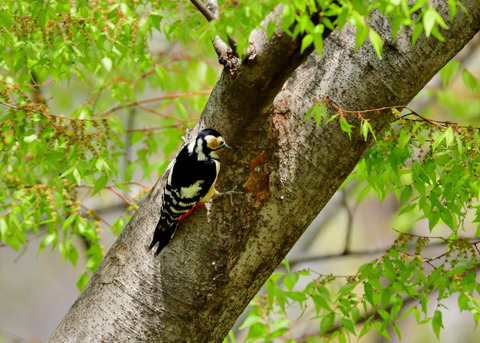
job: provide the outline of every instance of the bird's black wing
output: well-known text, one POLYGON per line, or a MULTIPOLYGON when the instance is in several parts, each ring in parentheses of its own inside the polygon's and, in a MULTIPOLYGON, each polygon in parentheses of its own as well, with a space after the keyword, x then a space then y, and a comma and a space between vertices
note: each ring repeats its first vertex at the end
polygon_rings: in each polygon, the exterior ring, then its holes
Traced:
POLYGON ((196 154, 189 154, 187 145, 185 145, 175 160, 164 188, 161 212, 160 217, 155 230, 154 237, 150 245, 150 250, 158 241, 159 243, 156 253, 157 254, 166 246, 173 236, 177 227, 179 218, 190 211, 207 193, 215 181, 217 176, 217 166, 214 159, 208 158, 202 160, 198 160, 196 154))

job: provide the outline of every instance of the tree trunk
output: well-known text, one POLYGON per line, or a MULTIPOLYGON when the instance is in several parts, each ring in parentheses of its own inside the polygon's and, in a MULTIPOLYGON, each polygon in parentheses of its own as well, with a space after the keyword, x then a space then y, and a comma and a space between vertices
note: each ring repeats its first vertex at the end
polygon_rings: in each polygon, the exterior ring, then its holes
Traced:
MULTIPOLYGON (((148 248, 159 215, 163 178, 156 184, 147 200, 139 209, 111 249, 86 287, 52 336, 51 342, 221 342, 245 307, 373 143, 362 139, 355 116, 347 119, 356 126, 351 139, 340 129, 337 119, 317 128, 312 118, 303 123, 304 115, 316 98, 328 98, 343 109, 360 110, 407 104, 425 85, 480 29, 480 1, 464 0, 464 4, 473 18, 470 22, 461 10, 448 30, 443 32, 445 43, 421 35, 415 47, 411 46, 409 28, 392 43, 389 23, 379 15, 373 15, 370 25, 384 38, 383 60, 379 60, 368 42, 355 53, 355 30, 347 27, 340 33, 334 32, 326 39, 322 58, 313 52, 303 64, 298 42, 290 42, 278 34, 268 43, 262 32, 256 32, 253 52, 248 61, 236 69, 223 72, 191 137, 201 128, 212 127, 219 130, 236 150, 221 152, 222 169, 217 188, 223 192, 239 184, 247 194, 233 196, 233 207, 228 197, 216 198, 211 205, 197 210, 180 224, 173 241, 157 257, 148 248)), ((370 115, 370 122, 378 137, 393 118, 388 110, 370 115)), ((448 18, 448 6, 439 5, 442 16, 448 18)))

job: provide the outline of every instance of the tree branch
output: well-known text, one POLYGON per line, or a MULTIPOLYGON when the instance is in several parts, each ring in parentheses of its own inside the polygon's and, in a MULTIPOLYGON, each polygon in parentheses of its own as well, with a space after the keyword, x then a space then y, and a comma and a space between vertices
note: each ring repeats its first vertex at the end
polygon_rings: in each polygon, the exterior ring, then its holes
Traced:
MULTIPOLYGON (((239 64, 238 55, 236 49, 237 44, 236 40, 229 36, 227 36, 230 46, 230 47, 217 35, 213 40, 213 45, 216 52, 219 58, 219 62, 227 68, 232 69, 238 62, 239 64)), ((219 16, 218 11, 218 2, 214 0, 207 0, 207 6, 200 0, 190 0, 193 4, 202 14, 209 21, 218 20, 219 16)))
POLYGON ((140 106, 140 104, 151 102, 161 101, 169 99, 177 98, 182 97, 189 97, 201 95, 208 95, 212 92, 209 90, 207 91, 201 91, 182 93, 173 93, 162 96, 129 102, 124 104, 119 104, 114 106, 107 110, 102 113, 95 115, 98 117, 106 116, 107 115, 120 109, 121 109, 133 106, 140 106))
MULTIPOLYGON (((302 257, 288 260, 291 268, 297 265, 307 263, 318 262, 341 258, 346 257, 358 257, 375 255, 380 254, 384 254, 391 246, 381 247, 373 249, 368 249, 353 251, 330 254, 311 256, 302 257)), ((434 248, 444 246, 448 243, 444 241, 426 245, 425 248, 434 248)), ((415 249, 417 243, 415 242, 407 245, 407 249, 415 249)))
POLYGON ((201 0, 190 0, 193 5, 197 8, 208 21, 216 20, 218 19, 201 0))

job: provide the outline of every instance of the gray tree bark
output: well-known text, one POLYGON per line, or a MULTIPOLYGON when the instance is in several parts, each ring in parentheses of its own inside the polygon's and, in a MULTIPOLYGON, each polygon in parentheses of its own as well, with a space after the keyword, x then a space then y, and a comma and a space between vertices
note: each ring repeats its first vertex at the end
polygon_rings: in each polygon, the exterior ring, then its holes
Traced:
MULTIPOLYGON (((220 342, 249 302, 307 227, 332 196, 373 142, 365 142, 359 133, 355 116, 347 119, 357 127, 351 139, 341 130, 336 120, 317 128, 312 118, 303 124, 303 119, 314 100, 328 97, 343 109, 360 110, 407 104, 423 87, 480 29, 480 1, 464 0, 464 4, 473 19, 469 21, 464 13, 459 12, 447 31, 443 31, 445 42, 421 36, 415 47, 411 46, 409 28, 392 43, 389 23, 379 15, 374 15, 370 24, 384 39, 383 59, 379 60, 368 43, 354 53, 355 41, 354 29, 346 28, 341 33, 335 32, 326 39, 322 57, 313 52, 304 63, 299 51, 299 43, 287 40, 288 36, 276 35, 269 42, 261 31, 254 33, 250 58, 235 69, 223 72, 190 138, 201 128, 210 127, 218 129, 236 150, 221 153, 222 168, 218 189, 227 190, 240 183, 247 194, 234 196, 233 207, 227 197, 216 198, 207 209, 198 209, 181 224, 172 242, 156 257, 148 248, 159 213, 163 178, 157 182, 146 202, 142 205, 108 253, 95 274, 52 336, 50 342, 220 342)), ((378 137, 393 118, 387 110, 370 116, 370 122, 378 137)), ((448 18, 448 6, 439 5, 443 18, 448 18)))

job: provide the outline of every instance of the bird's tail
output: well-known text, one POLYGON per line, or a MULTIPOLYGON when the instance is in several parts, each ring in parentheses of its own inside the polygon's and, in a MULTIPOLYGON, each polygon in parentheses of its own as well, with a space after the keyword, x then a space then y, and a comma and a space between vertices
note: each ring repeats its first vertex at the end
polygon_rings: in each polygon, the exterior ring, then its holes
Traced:
POLYGON ((162 212, 160 219, 157 224, 154 234, 153 239, 149 247, 150 251, 158 241, 159 245, 155 253, 157 256, 165 246, 170 242, 173 237, 178 224, 178 220, 171 221, 166 218, 162 212))

